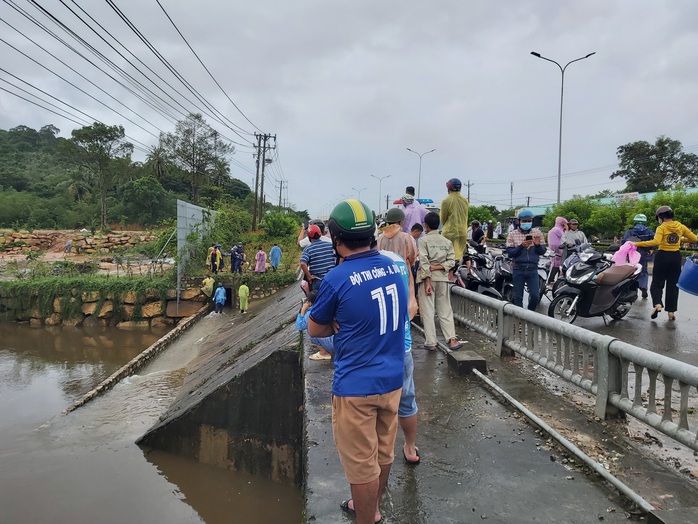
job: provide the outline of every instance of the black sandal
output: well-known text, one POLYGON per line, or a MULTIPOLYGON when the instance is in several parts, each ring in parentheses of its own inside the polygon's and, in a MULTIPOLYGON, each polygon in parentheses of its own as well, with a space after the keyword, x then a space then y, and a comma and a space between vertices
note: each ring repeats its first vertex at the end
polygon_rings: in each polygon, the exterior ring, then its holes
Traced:
MULTIPOLYGON (((345 512, 350 515, 354 517, 356 517, 356 510, 348 506, 351 499, 348 500, 342 501, 340 504, 340 508, 345 512)), ((375 521, 375 524, 379 524, 382 520, 382 518, 377 521, 375 521)))

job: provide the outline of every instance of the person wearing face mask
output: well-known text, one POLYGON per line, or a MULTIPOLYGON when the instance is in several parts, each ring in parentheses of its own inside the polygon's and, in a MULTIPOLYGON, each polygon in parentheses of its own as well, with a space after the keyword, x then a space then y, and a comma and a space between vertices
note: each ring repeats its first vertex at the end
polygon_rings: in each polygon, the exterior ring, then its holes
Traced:
POLYGON ((528 310, 535 310, 540 298, 538 270, 538 263, 540 256, 546 252, 546 245, 542 232, 537 228, 533 228, 533 213, 527 208, 518 213, 519 226, 510 233, 507 238, 506 248, 507 254, 512 261, 513 267, 513 304, 523 308, 523 296, 524 286, 527 285, 529 293, 528 310))

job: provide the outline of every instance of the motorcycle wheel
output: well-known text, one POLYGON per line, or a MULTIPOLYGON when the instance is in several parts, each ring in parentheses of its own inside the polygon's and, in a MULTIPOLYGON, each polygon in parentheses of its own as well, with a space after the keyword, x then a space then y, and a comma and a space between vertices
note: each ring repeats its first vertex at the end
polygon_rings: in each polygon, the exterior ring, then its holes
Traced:
POLYGON ((557 278, 554 284, 552 289, 553 293, 554 296, 560 288, 567 283, 565 277, 561 277, 563 276, 557 278))
POLYGON ((615 320, 619 320, 623 318, 629 313, 630 309, 631 308, 627 308, 627 309, 619 311, 618 310, 614 310, 613 312, 609 314, 610 317, 615 320))
POLYGON ((505 301, 512 302, 513 302, 513 287, 509 286, 506 286, 502 291, 502 297, 505 301))
POLYGON ((576 297, 577 296, 565 294, 556 296, 552 301, 548 309, 548 316, 552 317, 567 323, 571 324, 577 319, 577 310, 576 306, 572 309, 570 309, 576 297))
POLYGON ((546 293, 547 287, 546 289, 547 283, 546 279, 539 277, 539 294, 541 299, 545 296, 547 297, 546 293))

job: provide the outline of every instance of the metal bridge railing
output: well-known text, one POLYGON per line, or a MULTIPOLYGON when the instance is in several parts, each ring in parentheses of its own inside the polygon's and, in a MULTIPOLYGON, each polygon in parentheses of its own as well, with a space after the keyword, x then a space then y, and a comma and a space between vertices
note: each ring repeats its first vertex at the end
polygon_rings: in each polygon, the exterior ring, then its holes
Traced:
POLYGON ((495 341, 497 355, 515 352, 596 396, 595 414, 602 419, 619 411, 625 412, 698 452, 698 420, 690 420, 689 415, 694 412, 698 403, 698 367, 690 365, 621 341, 613 337, 596 333, 504 302, 453 286, 450 292, 455 320, 495 341))

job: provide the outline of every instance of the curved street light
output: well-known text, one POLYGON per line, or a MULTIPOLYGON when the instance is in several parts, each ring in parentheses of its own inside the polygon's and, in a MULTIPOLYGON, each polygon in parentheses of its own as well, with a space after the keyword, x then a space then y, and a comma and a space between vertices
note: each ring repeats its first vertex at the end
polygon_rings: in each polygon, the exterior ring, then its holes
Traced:
POLYGON ((356 191, 358 195, 357 200, 361 200, 361 192, 366 189, 365 187, 360 189, 354 188, 351 189, 355 191, 356 191))
POLYGON ((419 198, 421 194, 421 175, 422 157, 427 154, 435 151, 437 149, 435 148, 429 151, 423 153, 419 153, 409 148, 406 148, 407 150, 416 154, 419 156, 419 168, 418 183, 417 198, 419 198))
POLYGON ((572 60, 563 67, 558 62, 543 56, 539 53, 532 51, 531 54, 536 57, 553 63, 558 66, 561 72, 561 85, 560 108, 559 131, 558 169, 557 186, 557 204, 560 204, 561 182, 561 149, 562 145, 563 113, 564 78, 564 74, 567 67, 572 63, 588 58, 597 53, 594 52, 590 53, 585 56, 572 60))
POLYGON ((379 197, 378 199, 379 203, 377 209, 377 213, 380 214, 380 210, 382 198, 382 180, 391 176, 392 175, 386 175, 382 177, 379 177, 372 174, 370 174, 370 176, 379 180, 379 197))

